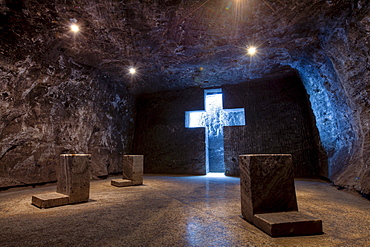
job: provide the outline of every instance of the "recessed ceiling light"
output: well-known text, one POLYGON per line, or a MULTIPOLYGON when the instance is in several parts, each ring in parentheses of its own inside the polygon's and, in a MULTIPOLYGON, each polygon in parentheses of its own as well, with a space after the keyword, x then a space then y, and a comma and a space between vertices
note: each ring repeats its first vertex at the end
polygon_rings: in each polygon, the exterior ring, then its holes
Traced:
POLYGON ((80 31, 79 26, 75 24, 72 24, 70 27, 72 32, 76 33, 80 31))
POLYGON ((257 48, 253 46, 251 46, 247 48, 247 54, 251 56, 254 56, 257 52, 257 48))
POLYGON ((136 69, 134 68, 130 68, 129 71, 130 74, 133 75, 136 73, 136 69))

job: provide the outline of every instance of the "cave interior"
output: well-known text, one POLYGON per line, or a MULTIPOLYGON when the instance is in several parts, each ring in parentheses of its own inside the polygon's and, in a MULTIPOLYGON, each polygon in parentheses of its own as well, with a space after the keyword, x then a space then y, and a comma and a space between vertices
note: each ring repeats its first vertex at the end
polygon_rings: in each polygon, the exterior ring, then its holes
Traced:
POLYGON ((370 31, 369 0, 302 1, 283 0, 245 1, 207 0, 201 1, 179 0, 106 1, 96 0, 54 1, 32 0, 2 0, 0 4, 0 103, 1 107, 0 136, 0 189, 56 182, 55 168, 61 153, 88 153, 92 155, 91 176, 97 179, 122 172, 121 161, 123 154, 143 154, 145 158, 144 173, 201 175, 211 171, 220 171, 229 176, 239 176, 238 154, 289 153, 293 155, 295 178, 321 177, 339 187, 357 191, 366 197, 370 192, 370 136, 369 35, 370 31), (209 119, 198 120, 205 126, 188 127, 190 112, 206 113, 205 92, 222 92, 222 107, 215 113, 221 120, 206 124, 209 119), (242 113, 234 111, 227 116, 227 109, 243 109, 242 113), (221 144, 216 147, 211 146, 221 135, 221 144), (211 168, 214 163, 222 163, 221 168, 211 168), (208 134, 217 126, 217 135, 208 134), (208 155, 212 152, 223 156, 208 155))

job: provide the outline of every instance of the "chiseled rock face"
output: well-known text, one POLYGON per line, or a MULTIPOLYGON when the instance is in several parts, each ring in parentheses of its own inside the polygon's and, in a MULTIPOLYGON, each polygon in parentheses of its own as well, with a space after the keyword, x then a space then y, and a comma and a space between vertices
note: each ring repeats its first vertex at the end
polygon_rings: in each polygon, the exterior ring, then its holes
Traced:
POLYGON ((80 65, 62 51, 68 46, 62 47, 57 45, 62 42, 52 30, 53 22, 40 13, 49 13, 42 4, 35 4, 31 1, 27 6, 15 1, 11 4, 6 4, 1 0, 0 7, 2 30, 1 28, 0 64, 0 187, 4 187, 48 182, 56 180, 56 167, 59 163, 59 154, 64 153, 87 153, 92 154, 92 177, 102 176, 122 171, 122 164, 121 155, 130 151, 131 147, 135 110, 135 98, 127 93, 127 89, 103 73, 99 73, 95 68, 80 65))
POLYGON ((28 57, 23 63, 13 64, 2 64, 0 75, 1 84, 0 89, 2 94, 0 112, 1 117, 0 134, 0 187, 56 181, 55 168, 59 163, 59 155, 63 153, 88 153, 93 155, 92 166, 92 177, 102 176, 121 171, 121 155, 130 151, 134 119, 134 98, 112 82, 88 75, 81 69, 70 68, 65 72, 59 67, 54 67, 55 71, 49 73, 28 57))
MULTIPOLYGON (((329 157, 329 177, 338 185, 355 188, 365 194, 370 192, 370 134, 369 57, 370 7, 367 0, 334 0, 328 1, 294 0, 234 1, 224 0, 206 1, 178 0, 109 1, 93 0, 77 0, 70 4, 65 1, 19 1, 2 0, 0 4, 0 20, 2 24, 0 31, 1 115, 1 136, 0 173, 9 175, 5 184, 17 184, 54 179, 53 169, 43 169, 48 166, 52 167, 58 154, 64 151, 94 152, 103 157, 115 150, 123 151, 130 146, 133 109, 129 94, 187 88, 191 86, 210 87, 236 83, 262 77, 283 66, 290 66, 298 71, 309 95, 322 143, 329 157), (258 55, 252 58, 246 56, 245 47, 252 44, 259 46, 258 55), (69 23, 78 23, 82 32, 74 36, 69 30, 69 23), (137 66, 139 74, 134 78, 126 75, 128 66, 137 66), (22 182, 17 182, 15 171, 25 175, 22 182), (38 180, 30 177, 39 176, 38 180)), ((106 165, 93 164, 93 170, 99 175, 115 169, 106 167, 114 161, 100 160, 106 165)))

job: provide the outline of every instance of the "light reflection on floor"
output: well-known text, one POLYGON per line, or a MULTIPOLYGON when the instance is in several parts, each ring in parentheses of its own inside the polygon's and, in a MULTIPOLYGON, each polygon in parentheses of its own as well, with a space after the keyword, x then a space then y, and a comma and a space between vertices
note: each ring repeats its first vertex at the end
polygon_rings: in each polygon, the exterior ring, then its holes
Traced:
POLYGON ((56 186, 42 186, 31 189, 15 190, 0 192, 0 242, 2 247, 25 246, 188 246, 262 246, 266 247, 289 246, 370 246, 369 229, 370 216, 368 213, 370 209, 370 202, 356 194, 338 190, 326 181, 308 179, 295 181, 299 210, 322 220, 325 234, 308 236, 273 238, 241 218, 240 178, 227 176, 217 177, 209 177, 217 174, 212 173, 207 176, 145 174, 143 186, 115 187, 110 185, 110 180, 120 178, 116 177, 90 182, 90 202, 45 209, 40 209, 31 205, 32 194, 48 193, 56 190, 56 186))
POLYGON ((226 177, 224 173, 210 172, 208 173, 206 173, 208 174, 204 176, 208 177, 226 177))

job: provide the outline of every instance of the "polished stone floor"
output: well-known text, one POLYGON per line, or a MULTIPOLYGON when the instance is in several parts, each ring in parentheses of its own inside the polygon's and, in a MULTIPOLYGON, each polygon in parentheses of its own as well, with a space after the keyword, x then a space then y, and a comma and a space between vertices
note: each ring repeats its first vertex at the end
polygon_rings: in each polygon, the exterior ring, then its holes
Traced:
POLYGON ((339 190, 322 180, 296 180, 297 197, 300 211, 323 220, 324 235, 272 238, 241 218, 239 178, 229 177, 146 175, 142 186, 128 187, 114 187, 110 185, 110 180, 117 177, 91 182, 90 202, 47 209, 40 209, 31 205, 31 195, 55 191, 56 186, 52 185, 33 188, 13 189, 0 192, 0 246, 317 246, 370 246, 370 202, 355 193, 339 190))

